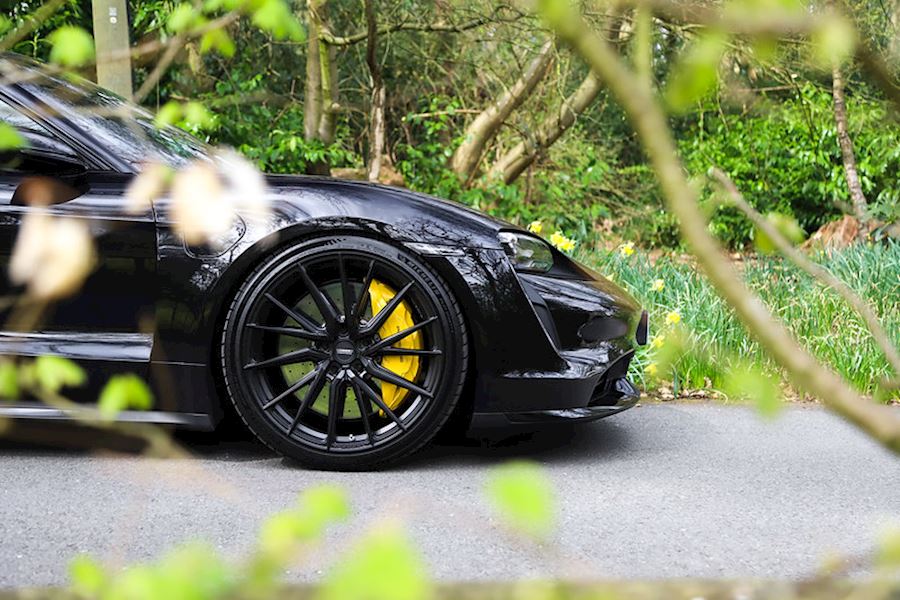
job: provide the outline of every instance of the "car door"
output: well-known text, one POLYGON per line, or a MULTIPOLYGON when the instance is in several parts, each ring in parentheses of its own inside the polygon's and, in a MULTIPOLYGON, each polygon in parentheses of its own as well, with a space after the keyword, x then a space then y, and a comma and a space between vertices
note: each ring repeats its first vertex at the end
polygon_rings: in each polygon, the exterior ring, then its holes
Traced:
POLYGON ((89 162, 74 149, 38 122, 0 99, 0 119, 16 128, 26 141, 26 146, 0 153, 0 297, 7 300, 0 303, 0 354, 23 356, 54 354, 76 360, 89 371, 90 384, 83 390, 69 392, 75 399, 92 401, 105 380, 115 371, 130 371, 146 375, 153 343, 153 319, 155 302, 156 238, 154 219, 151 209, 133 215, 124 209, 123 194, 131 175, 88 169, 89 162), (53 216, 86 220, 94 237, 97 254, 96 266, 77 293, 48 307, 40 320, 22 330, 20 318, 12 322, 15 310, 21 310, 22 288, 10 284, 8 267, 13 247, 23 221, 36 210, 53 216), (22 201, 22 182, 37 177, 47 178, 73 191, 65 200, 43 207, 33 207, 22 201))

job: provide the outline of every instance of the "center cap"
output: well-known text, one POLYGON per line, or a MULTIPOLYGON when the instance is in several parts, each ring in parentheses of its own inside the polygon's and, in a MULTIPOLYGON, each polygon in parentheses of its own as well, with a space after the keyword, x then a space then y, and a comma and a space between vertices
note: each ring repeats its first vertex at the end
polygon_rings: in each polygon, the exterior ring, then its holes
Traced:
POLYGON ((347 365, 351 363, 356 357, 356 350, 353 342, 342 340, 336 343, 333 350, 333 358, 338 364, 347 365))

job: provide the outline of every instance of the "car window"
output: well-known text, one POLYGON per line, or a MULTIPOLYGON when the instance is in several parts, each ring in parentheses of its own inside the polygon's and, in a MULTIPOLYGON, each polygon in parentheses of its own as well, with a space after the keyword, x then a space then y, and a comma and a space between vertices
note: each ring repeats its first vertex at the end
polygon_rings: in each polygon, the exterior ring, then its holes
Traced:
POLYGON ((58 139, 48 130, 37 122, 0 99, 0 120, 14 127, 26 141, 26 150, 30 154, 47 154, 64 159, 68 159, 72 162, 78 162, 78 155, 66 144, 58 139))

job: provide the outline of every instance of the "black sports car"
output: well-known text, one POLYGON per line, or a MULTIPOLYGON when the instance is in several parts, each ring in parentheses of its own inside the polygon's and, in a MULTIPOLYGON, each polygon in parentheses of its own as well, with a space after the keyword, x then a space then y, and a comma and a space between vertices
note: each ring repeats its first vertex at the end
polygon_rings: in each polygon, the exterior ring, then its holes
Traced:
MULTIPOLYGON (((216 427, 230 403, 252 432, 273 449, 314 468, 369 469, 413 452, 450 424, 467 423, 472 416, 505 424, 593 420, 630 408, 640 395, 625 376, 636 345, 647 343, 647 317, 626 292, 528 232, 459 205, 406 190, 358 182, 301 176, 266 176, 272 215, 260 226, 238 216, 218 246, 189 245, 173 230, 165 197, 137 216, 125 210, 122 194, 146 160, 163 161, 176 169, 206 156, 206 146, 178 129, 154 127, 151 115, 96 86, 54 74, 37 63, 11 55, 0 56, 0 118, 15 127, 28 143, 0 158, 0 251, 7 262, 22 219, 33 209, 88 220, 98 245, 98 264, 75 297, 59 302, 37 332, 0 332, 0 354, 16 356, 59 355, 75 360, 89 371, 91 384, 72 393, 77 401, 91 402, 111 372, 135 372, 149 380, 157 399, 152 411, 124 411, 118 418, 206 429, 216 427), (50 207, 32 208, 19 189, 24 178, 47 176, 78 192, 54 199, 50 207)), ((71 415, 37 402, 0 402, 0 416, 28 419, 66 419, 71 415)), ((6 281, 6 296, 18 292, 6 281)))

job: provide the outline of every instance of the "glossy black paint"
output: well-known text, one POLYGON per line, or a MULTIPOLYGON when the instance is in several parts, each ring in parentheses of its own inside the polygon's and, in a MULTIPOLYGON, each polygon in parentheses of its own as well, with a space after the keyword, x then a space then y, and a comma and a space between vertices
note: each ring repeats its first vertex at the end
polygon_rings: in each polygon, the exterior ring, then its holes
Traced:
MULTIPOLYGON (((167 199, 155 203, 152 212, 135 216, 124 212, 122 196, 133 170, 63 116, 49 111, 14 83, 0 87, 0 100, 31 115, 78 154, 86 169, 75 178, 87 192, 75 199, 49 208, 53 213, 89 219, 99 238, 101 265, 78 297, 59 305, 44 329, 77 341, 85 332, 106 337, 104 343, 78 346, 79 353, 69 354, 90 369, 92 382, 103 382, 112 370, 134 370, 148 377, 157 393, 157 411, 190 415, 189 426, 213 427, 222 415, 216 363, 223 315, 238 286, 261 259, 295 241, 341 232, 372 237, 417 254, 440 274, 464 308, 473 349, 471 409, 480 414, 506 415, 512 421, 594 419, 632 406, 637 392, 624 378, 634 347, 640 312, 634 300, 618 286, 554 250, 554 267, 548 274, 516 273, 498 240, 498 232, 518 228, 454 203, 400 189, 358 182, 299 176, 268 176, 271 217, 262 220, 243 214, 218 249, 187 247, 168 222, 167 199), (148 360, 134 360, 136 334, 152 339, 148 360), (591 324, 605 319, 603 327, 591 324)), ((0 172, 0 255, 7 259, 22 215, 30 208, 10 204, 17 185, 16 177, 0 172)), ((22 339, 20 350, 0 344, 0 351, 27 355, 29 339, 22 339)), ((37 69, 33 64, 1 58, 8 68, 37 69)), ((90 401, 98 383, 82 397, 90 401)))

